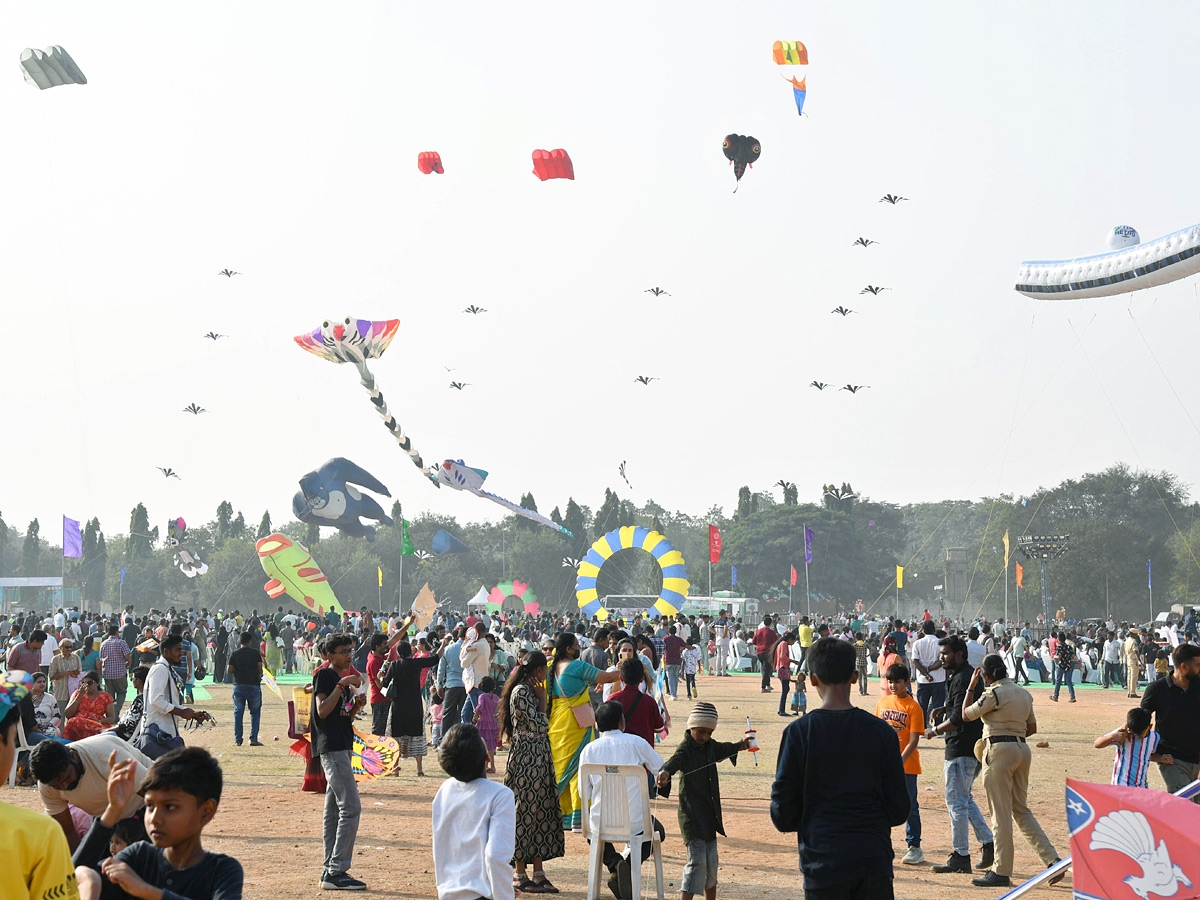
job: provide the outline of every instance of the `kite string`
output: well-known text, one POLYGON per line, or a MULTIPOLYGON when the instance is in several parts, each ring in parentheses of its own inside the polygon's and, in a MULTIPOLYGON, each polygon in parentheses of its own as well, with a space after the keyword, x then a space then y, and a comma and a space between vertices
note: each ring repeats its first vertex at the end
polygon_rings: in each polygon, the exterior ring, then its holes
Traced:
MULTIPOLYGON (((1069 347, 1020 417, 1013 428, 1018 427, 1036 406, 1039 399, 1053 381, 1081 339, 1077 334, 1075 343, 1069 347)), ((905 565, 910 564, 939 532, 955 509, 960 505, 969 501, 963 500, 953 501, 946 514, 921 545, 909 558, 905 565)), ((968 484, 964 492, 969 491, 1000 451, 998 446, 983 464, 978 472, 968 484)), ((895 584, 894 577, 885 586, 877 598, 865 612, 868 613, 890 592, 895 584)), ((1085 335, 1097 317, 1094 315, 1082 331, 1085 335)), ((1032 326, 1031 327, 1030 341, 1032 337, 1032 326)))
POLYGON ((1132 312, 1130 307, 1127 311, 1134 325, 1146 348, 1159 370, 1175 398, 1194 429, 1200 435, 1200 428, 1192 416, 1158 358, 1154 352, 1132 312))
MULTIPOLYGON (((1108 403, 1140 466, 1145 470, 1145 465, 1136 446, 1128 430, 1120 416, 1108 392, 1100 378, 1086 350, 1081 344, 1081 351, 1100 387, 1105 399, 1108 403)), ((1158 488, 1157 479, 1152 473, 1148 473, 1150 482, 1176 532, 1194 563, 1200 568, 1200 563, 1195 554, 1187 537, 1179 527, 1165 499, 1158 488)), ((1074 332, 1074 327, 1068 318, 1068 322, 1074 332)))
POLYGON ((231 580, 224 590, 212 604, 213 608, 217 608, 218 605, 233 586, 238 583, 245 572, 253 563, 259 559, 257 551, 254 556, 250 559, 240 572, 231 580))

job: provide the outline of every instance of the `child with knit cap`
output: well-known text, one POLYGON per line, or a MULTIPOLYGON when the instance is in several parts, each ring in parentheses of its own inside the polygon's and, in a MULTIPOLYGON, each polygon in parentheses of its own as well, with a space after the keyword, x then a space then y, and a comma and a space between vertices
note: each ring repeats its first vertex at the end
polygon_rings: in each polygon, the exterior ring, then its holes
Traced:
POLYGON ((687 722, 687 730, 679 747, 663 767, 657 779, 660 796, 668 796, 672 774, 682 771, 679 801, 679 825, 688 852, 681 883, 681 899, 688 900, 701 892, 707 900, 716 900, 718 860, 716 834, 724 835, 717 763, 727 758, 736 766, 738 751, 749 749, 749 737, 737 742, 719 742, 711 739, 718 722, 717 710, 710 702, 699 702, 693 708, 687 722))

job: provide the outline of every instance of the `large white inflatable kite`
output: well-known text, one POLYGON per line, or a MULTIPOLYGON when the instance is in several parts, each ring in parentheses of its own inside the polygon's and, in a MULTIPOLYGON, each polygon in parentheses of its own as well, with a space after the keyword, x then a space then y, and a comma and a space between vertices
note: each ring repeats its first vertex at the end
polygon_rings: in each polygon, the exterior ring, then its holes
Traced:
POLYGON ((70 84, 87 84, 87 79, 69 54, 60 45, 53 45, 44 51, 26 48, 20 55, 20 65, 26 81, 42 90, 53 87, 70 84))
POLYGON ((1200 223, 1145 243, 1140 243, 1138 232, 1130 226, 1118 226, 1112 229, 1107 242, 1111 252, 1065 260, 1022 261, 1015 288, 1018 292, 1042 299, 1079 299, 1114 295, 1164 285, 1200 272, 1200 223))

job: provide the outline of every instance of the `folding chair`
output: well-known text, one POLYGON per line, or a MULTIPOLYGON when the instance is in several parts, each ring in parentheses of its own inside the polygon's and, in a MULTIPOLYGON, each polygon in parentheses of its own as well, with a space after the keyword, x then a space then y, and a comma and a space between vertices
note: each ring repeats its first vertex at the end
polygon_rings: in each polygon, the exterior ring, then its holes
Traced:
POLYGON ((27 742, 26 734, 23 727, 23 722, 18 718, 17 724, 16 751, 13 758, 13 764, 8 779, 8 785, 10 790, 14 788, 15 784, 19 757, 22 752, 29 751, 33 749, 27 742))
POLYGON ((656 874, 657 899, 664 899, 661 843, 658 831, 653 828, 646 770, 642 766, 624 765, 583 764, 579 769, 579 784, 581 789, 583 835, 591 841, 587 900, 599 900, 603 867, 603 848, 605 843, 628 843, 630 848, 631 877, 633 898, 641 900, 641 844, 650 839, 656 874), (637 783, 642 812, 640 830, 634 835, 631 824, 627 780, 632 778, 637 783), (590 808, 593 800, 592 780, 590 776, 600 777, 599 801, 601 805, 599 832, 591 830, 590 808))

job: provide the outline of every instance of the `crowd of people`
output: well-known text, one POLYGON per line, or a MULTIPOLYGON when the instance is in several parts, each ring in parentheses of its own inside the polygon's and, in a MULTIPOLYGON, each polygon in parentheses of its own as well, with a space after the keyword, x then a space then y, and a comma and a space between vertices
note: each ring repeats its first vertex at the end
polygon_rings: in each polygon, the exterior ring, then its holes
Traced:
MULTIPOLYGON (((466 616, 440 610, 419 628, 411 615, 301 616, 279 611, 273 615, 176 611, 139 616, 34 616, 11 622, 0 702, 0 771, 16 757, 18 726, 30 747, 21 774, 36 784, 53 831, 23 815, 11 820, 32 860, 51 854, 38 870, 85 897, 143 896, 154 884, 186 897, 240 897, 241 869, 235 860, 203 852, 199 836, 220 802, 220 767, 204 750, 187 746, 180 729, 212 718, 189 705, 195 685, 211 670, 214 681, 232 682, 235 746, 244 745, 243 717, 250 715, 249 745, 258 747, 263 671, 311 671, 306 789, 324 793, 323 858, 318 885, 329 890, 366 890, 350 872, 362 810, 351 761, 355 718, 370 705, 370 732, 394 738, 419 777, 431 746, 448 776, 433 805, 433 848, 439 896, 445 900, 558 892, 546 865, 565 856, 567 833, 599 834, 600 780, 583 772, 588 765, 641 767, 646 778, 627 780, 629 811, 642 846, 602 847, 609 888, 619 900, 631 900, 634 871, 666 829, 640 815, 642 796, 668 798, 673 775, 679 774, 678 818, 687 856, 680 895, 715 898, 722 821, 718 762, 733 763, 753 742, 715 740, 719 710, 699 697, 696 675, 728 677, 731 670, 758 668, 762 692, 780 691, 779 716, 797 718, 784 729, 771 800, 771 820, 780 831, 796 832, 806 894, 816 897, 891 897, 893 827, 905 825, 905 865, 924 863, 917 777, 922 771, 921 741, 944 737, 943 781, 953 849, 934 874, 974 874, 976 886, 1005 887, 1013 874, 1014 824, 1048 868, 1060 857, 1028 806, 1031 737, 1038 733, 1032 695, 1021 686, 1038 660, 1032 630, 983 621, 960 626, 925 615, 920 622, 846 616, 836 620, 764 616, 757 629, 726 613, 589 623, 560 616, 466 616), (169 795, 188 809, 187 820, 159 826, 152 797, 169 795), (865 694, 872 676, 880 687, 874 714, 850 703, 852 685, 865 694), (672 729, 672 707, 684 726, 672 756, 658 753, 672 729), (507 753, 502 782, 489 781, 500 750, 507 753), (990 824, 974 797, 977 779, 988 797, 990 824), (210 872, 201 879, 189 867, 211 856, 210 872), (981 850, 972 866, 970 834, 981 850), (689 712, 677 707, 681 683, 689 712)), ((1125 677, 1129 695, 1140 700, 1119 727, 1095 739, 1096 748, 1116 747, 1113 780, 1145 788, 1151 762, 1172 792, 1195 779, 1200 768, 1200 648, 1186 629, 1166 652, 1133 629, 1057 627, 1039 641, 1051 664, 1038 674, 1074 695, 1073 675, 1093 651, 1104 688, 1125 677)))

